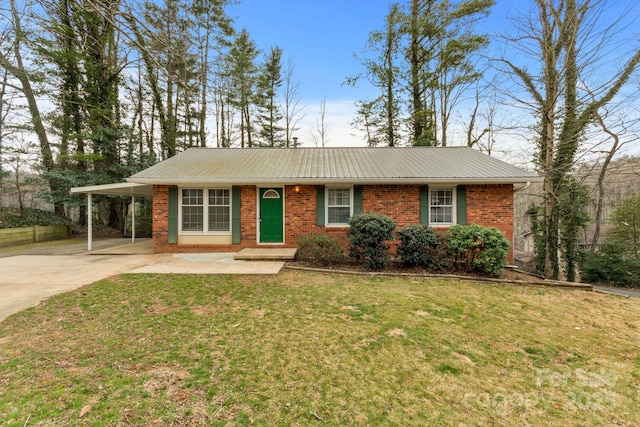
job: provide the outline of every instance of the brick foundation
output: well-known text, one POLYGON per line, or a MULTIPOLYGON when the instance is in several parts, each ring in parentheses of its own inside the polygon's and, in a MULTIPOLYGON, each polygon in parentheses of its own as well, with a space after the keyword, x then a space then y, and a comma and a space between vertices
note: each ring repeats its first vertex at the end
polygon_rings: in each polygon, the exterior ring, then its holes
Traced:
MULTIPOLYGON (((248 247, 265 247, 257 243, 257 188, 253 186, 241 186, 241 243, 236 245, 168 245, 168 186, 157 186, 153 190, 153 252, 215 252, 236 251, 248 247)), ((298 239, 313 232, 324 234, 334 237, 343 245, 347 246, 346 227, 325 227, 316 225, 316 186, 312 185, 284 186, 285 243, 281 245, 271 245, 267 247, 295 247, 298 239)), ((513 187, 510 183, 497 185, 467 185, 467 223, 495 227, 502 231, 509 241, 513 243, 513 187)), ((371 185, 362 187, 362 212, 373 212, 387 215, 395 220, 399 228, 420 222, 420 212, 419 199, 420 187, 416 185, 371 185)), ((511 247, 506 260, 510 263, 514 262, 511 247)))

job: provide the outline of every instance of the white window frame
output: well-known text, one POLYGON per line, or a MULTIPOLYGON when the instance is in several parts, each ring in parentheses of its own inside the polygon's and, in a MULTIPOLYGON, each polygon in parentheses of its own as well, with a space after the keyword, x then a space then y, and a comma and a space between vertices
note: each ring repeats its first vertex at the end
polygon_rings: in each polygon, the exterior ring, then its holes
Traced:
MULTIPOLYGON (((428 190, 429 192, 429 226, 434 227, 448 227, 457 224, 457 186, 432 186, 430 185, 428 190), (434 215, 432 215, 432 207, 439 206, 441 205, 433 205, 432 202, 433 201, 432 194, 433 191, 441 191, 444 190, 450 190, 452 194, 451 195, 451 222, 434 222, 434 215)), ((445 205, 443 206, 447 207, 450 205, 445 205)))
POLYGON ((179 191, 178 216, 179 234, 186 235, 231 235, 232 231, 232 189, 228 187, 180 187, 179 191), (203 190, 203 203, 202 207, 203 211, 203 229, 196 231, 183 231, 183 190, 203 190), (209 231, 209 191, 226 190, 229 192, 229 226, 228 230, 209 231))
POLYGON ((353 217, 354 209, 354 190, 353 186, 325 186, 325 226, 330 227, 343 227, 348 226, 348 222, 342 223, 329 223, 329 209, 332 207, 345 207, 345 205, 337 205, 329 206, 329 196, 330 190, 341 190, 345 189, 349 190, 349 218, 353 217))

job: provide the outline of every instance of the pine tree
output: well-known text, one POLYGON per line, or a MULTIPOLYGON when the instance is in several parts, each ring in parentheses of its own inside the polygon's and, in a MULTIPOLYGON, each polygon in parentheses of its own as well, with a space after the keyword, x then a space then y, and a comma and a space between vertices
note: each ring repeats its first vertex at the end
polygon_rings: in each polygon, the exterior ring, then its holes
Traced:
POLYGON ((405 18, 409 45, 407 52, 407 62, 409 63, 413 141, 413 145, 447 145, 448 129, 453 109, 459 101, 462 92, 482 76, 475 68, 473 58, 488 42, 488 37, 474 33, 474 26, 481 19, 487 16, 491 7, 496 3, 492 0, 470 0, 454 3, 444 0, 411 0, 411 6, 405 18))
POLYGON ((382 135, 381 142, 389 146, 397 146, 400 141, 400 118, 402 89, 401 68, 399 64, 401 54, 402 34, 402 16, 399 4, 392 4, 385 18, 384 29, 371 32, 367 42, 367 49, 376 55, 372 58, 363 58, 364 75, 348 78, 347 83, 355 86, 361 77, 366 77, 370 83, 381 91, 380 96, 370 102, 368 109, 362 111, 368 115, 372 113, 379 114, 378 118, 369 117, 363 121, 377 129, 368 128, 373 133, 382 135))
POLYGON ((256 87, 258 75, 258 68, 256 64, 256 60, 260 52, 255 43, 250 37, 247 29, 242 29, 240 33, 235 39, 226 57, 225 64, 225 74, 230 80, 230 102, 240 113, 240 123, 238 127, 240 134, 241 147, 251 147, 254 145, 253 136, 254 125, 252 119, 252 109, 255 104, 256 96, 256 87))
POLYGON ((221 56, 218 52, 227 44, 226 38, 232 34, 231 22, 224 9, 229 2, 228 0, 193 0, 189 8, 194 16, 196 26, 194 32, 198 45, 200 70, 199 76, 200 84, 200 102, 198 116, 198 142, 201 147, 205 147, 207 138, 206 123, 208 112, 210 73, 214 63, 210 62, 221 56))
POLYGON ((283 119, 283 115, 278 100, 278 94, 282 87, 283 83, 281 68, 282 49, 276 46, 271 48, 270 52, 266 57, 258 78, 257 89, 259 132, 259 137, 262 144, 271 147, 280 147, 284 145, 285 141, 283 133, 284 129, 280 124, 283 119))
POLYGON ((193 17, 186 13, 186 5, 179 0, 166 0, 162 6, 154 2, 145 2, 144 20, 148 31, 142 32, 136 24, 134 28, 136 37, 147 72, 147 79, 157 109, 162 133, 161 144, 162 158, 172 157, 181 149, 195 144, 193 140, 200 112, 194 105, 200 98, 200 83, 199 79, 201 67, 195 50, 194 37, 189 30, 194 26, 193 17))
MULTIPOLYGON (((413 145, 447 145, 447 135, 454 109, 458 104, 463 93, 482 76, 475 68, 474 59, 479 51, 488 43, 487 37, 474 32, 476 22, 488 14, 495 0, 469 0, 453 3, 447 0, 408 0, 406 4, 393 4, 385 18, 384 30, 370 32, 367 49, 375 54, 373 58, 363 60, 364 74, 372 84, 380 89, 380 96, 375 99, 375 107, 369 111, 380 111, 384 118, 385 142, 390 146, 398 145, 401 141, 400 123, 404 122, 408 124, 410 135, 407 143, 413 145)), ((362 76, 346 80, 353 85, 362 76)))

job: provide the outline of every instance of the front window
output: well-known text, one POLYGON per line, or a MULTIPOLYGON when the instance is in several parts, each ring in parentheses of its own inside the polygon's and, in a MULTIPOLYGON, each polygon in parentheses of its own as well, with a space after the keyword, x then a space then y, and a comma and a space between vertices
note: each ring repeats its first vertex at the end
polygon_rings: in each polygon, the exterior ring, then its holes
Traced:
POLYGON ((182 231, 203 231, 204 221, 203 189, 182 189, 182 231))
POLYGON ((453 188, 441 188, 439 189, 430 189, 430 223, 434 225, 448 225, 453 224, 454 210, 454 205, 453 188))
POLYGON ((209 221, 208 231, 230 231, 230 197, 228 189, 211 189, 209 192, 209 208, 208 215, 209 221))
POLYGON ((230 193, 230 189, 181 189, 181 232, 198 232, 202 233, 217 232, 229 232, 231 228, 231 214, 230 193))
POLYGON ((327 225, 346 225, 352 215, 352 203, 351 188, 329 188, 327 192, 327 225))

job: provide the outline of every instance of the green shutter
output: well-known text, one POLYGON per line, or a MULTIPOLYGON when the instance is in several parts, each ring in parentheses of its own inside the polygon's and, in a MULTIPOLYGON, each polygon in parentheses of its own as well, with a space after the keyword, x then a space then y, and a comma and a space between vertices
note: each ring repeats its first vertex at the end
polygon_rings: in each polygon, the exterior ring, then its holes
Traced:
POLYGON ((466 217, 466 186, 458 186, 457 189, 457 224, 466 225, 467 220, 466 217))
POLYGON ((316 186, 316 208, 317 226, 325 226, 325 190, 324 186, 316 186))
POLYGON ((354 193, 353 200, 354 200, 353 213, 353 215, 357 215, 361 213, 362 213, 362 187, 358 186, 357 186, 353 189, 354 193))
POLYGON ((178 244, 178 187, 170 187, 168 190, 168 244, 178 244))
POLYGON ((232 214, 232 244, 241 244, 241 189, 238 187, 232 187, 232 208, 231 206, 232 214))
POLYGON ((430 208, 429 199, 429 187, 426 185, 420 187, 420 223, 429 225, 429 212, 430 208))

